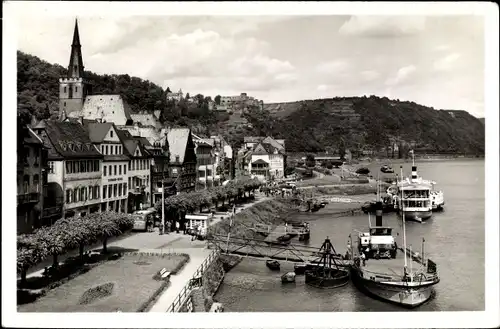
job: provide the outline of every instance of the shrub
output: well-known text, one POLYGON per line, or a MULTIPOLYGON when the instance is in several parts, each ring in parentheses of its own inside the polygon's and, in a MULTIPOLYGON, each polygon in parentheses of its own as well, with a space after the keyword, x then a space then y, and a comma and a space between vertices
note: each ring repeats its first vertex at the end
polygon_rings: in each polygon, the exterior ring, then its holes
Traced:
POLYGON ((367 175, 371 172, 370 171, 368 168, 364 167, 357 169, 356 172, 358 174, 367 175))
POLYGON ((79 301, 80 306, 81 305, 90 304, 99 299, 101 299, 107 297, 111 295, 114 287, 114 283, 110 282, 107 283, 103 284, 100 285, 89 289, 83 293, 79 301))

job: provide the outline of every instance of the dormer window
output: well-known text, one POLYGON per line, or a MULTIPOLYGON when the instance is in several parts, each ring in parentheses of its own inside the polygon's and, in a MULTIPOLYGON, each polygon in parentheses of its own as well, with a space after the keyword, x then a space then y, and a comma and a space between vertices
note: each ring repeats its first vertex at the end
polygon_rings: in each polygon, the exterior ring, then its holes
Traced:
POLYGON ((113 137, 113 131, 110 131, 110 137, 113 137))
POLYGON ((176 155, 175 157, 175 161, 178 162, 180 162, 180 158, 179 155, 176 155))

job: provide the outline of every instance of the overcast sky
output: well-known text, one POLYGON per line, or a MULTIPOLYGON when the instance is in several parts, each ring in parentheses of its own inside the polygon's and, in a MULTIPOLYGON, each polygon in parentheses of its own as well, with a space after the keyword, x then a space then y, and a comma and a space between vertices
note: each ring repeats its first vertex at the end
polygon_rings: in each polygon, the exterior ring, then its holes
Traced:
MULTIPOLYGON (((434 16, 424 17, 402 16, 208 16, 140 16, 124 18, 90 18, 86 16, 78 19, 85 68, 96 73, 127 74, 147 79, 175 91, 179 89, 192 94, 201 93, 205 95, 236 95, 244 91, 268 103, 341 96, 375 95, 404 100, 410 100, 439 109, 461 109, 479 117, 484 116, 484 52, 483 19, 479 16, 434 16)), ((18 49, 37 56, 49 62, 67 66, 74 25, 74 17, 20 17, 18 31, 18 49)))

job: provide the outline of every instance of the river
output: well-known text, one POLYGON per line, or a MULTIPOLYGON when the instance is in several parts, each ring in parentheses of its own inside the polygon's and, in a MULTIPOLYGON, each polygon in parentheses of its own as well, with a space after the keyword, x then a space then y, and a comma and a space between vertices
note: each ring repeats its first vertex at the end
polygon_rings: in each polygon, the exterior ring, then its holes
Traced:
MULTIPOLYGON (((446 204, 443 212, 433 214, 432 218, 423 223, 407 222, 407 239, 415 251, 420 252, 422 237, 425 238, 425 256, 433 259, 437 264, 441 282, 435 286, 437 296, 416 310, 421 311, 473 311, 484 310, 485 271, 484 260, 485 249, 484 228, 485 205, 484 160, 450 160, 448 161, 432 161, 418 163, 419 175, 437 182, 436 188, 443 191, 446 204)), ((263 261, 244 259, 227 274, 214 299, 224 304, 226 312, 262 312, 365 311, 403 311, 400 307, 375 300, 358 291, 352 283, 334 290, 321 290, 305 285, 303 276, 298 276, 295 284, 281 285, 280 274, 293 269, 293 264, 282 262, 281 273, 270 272, 263 261)), ((327 235, 339 253, 345 253, 348 236, 355 229, 365 231, 368 226, 368 220, 366 215, 335 218, 332 214, 336 206, 331 204, 316 213, 297 213, 293 219, 309 221, 311 225, 311 238, 309 245, 320 246, 327 235)), ((386 214, 384 218, 384 225, 392 226, 395 232, 402 232, 402 227, 395 214, 386 214)), ((403 163, 405 176, 411 172, 411 163, 403 163)), ((398 244, 402 246, 401 233, 397 238, 398 244)), ((399 164, 393 168, 399 172, 399 164)), ((377 168, 373 166, 372 170, 375 174, 377 168)))

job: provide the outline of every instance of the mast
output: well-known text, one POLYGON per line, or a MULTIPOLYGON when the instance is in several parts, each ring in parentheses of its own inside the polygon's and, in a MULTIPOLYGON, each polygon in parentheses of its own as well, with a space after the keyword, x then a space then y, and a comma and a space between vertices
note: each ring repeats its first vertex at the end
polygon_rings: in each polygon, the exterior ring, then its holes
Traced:
POLYGON ((413 268, 412 266, 413 262, 412 260, 413 256, 412 251, 412 247, 410 244, 410 258, 411 256, 410 261, 410 279, 412 283, 413 281, 413 268))
MULTIPOLYGON (((406 238, 405 223, 404 208, 404 204, 403 200, 404 188, 402 183, 401 185, 401 209, 402 215, 403 235, 403 239, 404 257, 404 261, 405 273, 406 271, 407 266, 406 247, 406 238)), ((402 178, 403 176, 403 171, 402 166, 400 166, 401 176, 402 178)))

